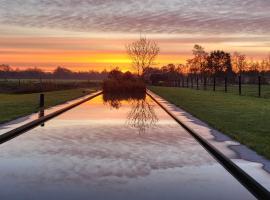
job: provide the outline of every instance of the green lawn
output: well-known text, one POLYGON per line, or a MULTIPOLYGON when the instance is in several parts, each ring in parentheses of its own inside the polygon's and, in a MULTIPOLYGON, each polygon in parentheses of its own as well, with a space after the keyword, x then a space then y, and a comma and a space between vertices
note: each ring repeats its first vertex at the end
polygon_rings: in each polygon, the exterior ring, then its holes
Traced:
MULTIPOLYGON (((258 97, 259 93, 258 85, 254 84, 243 84, 242 87, 242 96, 247 96, 258 97)), ((262 85, 261 86, 261 97, 264 98, 270 98, 270 85, 264 85, 266 84, 262 85)), ((239 93, 239 89, 238 85, 228 85, 228 93, 232 93, 238 95, 239 93)), ((218 85, 216 88, 217 91, 224 92, 224 86, 222 86, 218 85)), ((212 90, 213 88, 214 87, 209 87, 208 90, 212 90)))
MULTIPOLYGON (((0 123, 1 123, 15 119, 21 116, 24 116, 32 113, 38 111, 39 101, 39 93, 34 93, 32 94, 0 94, 0 123)), ((88 93, 94 90, 95 89, 84 90, 86 89, 74 89, 70 90, 66 90, 50 92, 45 92, 45 106, 46 108, 57 105, 76 98, 80 97, 84 95, 86 95, 82 92, 85 91, 88 93)))
MULTIPOLYGON (((259 95, 259 86, 256 84, 242 84, 242 96, 247 96, 258 97, 259 95)), ((270 100, 270 85, 268 84, 262 84, 261 87, 261 97, 264 98, 269 98, 270 100)), ((236 94, 234 95, 239 95, 239 86, 236 84, 228 84, 227 89, 227 93, 236 94)), ((223 84, 219 83, 217 83, 216 87, 216 91, 219 92, 225 92, 225 87, 223 82, 223 84)), ((213 91, 213 85, 209 85, 209 83, 206 87, 206 90, 213 91)), ((199 87, 200 90, 204 90, 204 85, 200 84, 199 87)), ((194 83, 193 87, 196 89, 196 84, 194 83)), ((191 84, 189 84, 189 87, 191 87, 191 84)))
POLYGON ((230 136, 236 140, 248 146, 256 151, 260 154, 270 159, 270 99, 259 98, 246 96, 240 96, 233 94, 227 94, 220 92, 207 91, 184 88, 153 87, 152 87, 149 88, 149 89, 176 105, 182 108, 196 117, 207 123, 211 126, 230 136))

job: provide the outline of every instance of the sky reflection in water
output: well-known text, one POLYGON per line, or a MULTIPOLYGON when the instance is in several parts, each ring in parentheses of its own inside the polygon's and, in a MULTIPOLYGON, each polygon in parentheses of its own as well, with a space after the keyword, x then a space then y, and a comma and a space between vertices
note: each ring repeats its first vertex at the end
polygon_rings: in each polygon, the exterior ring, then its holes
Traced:
POLYGON ((172 119, 147 97, 137 100, 126 101, 121 99, 120 106, 112 109, 110 102, 104 103, 104 98, 100 96, 46 123, 44 127, 38 127, 19 137, 0 146, 0 199, 27 199, 31 198, 46 199, 135 199, 235 199, 253 199, 253 197, 177 124, 172 119))

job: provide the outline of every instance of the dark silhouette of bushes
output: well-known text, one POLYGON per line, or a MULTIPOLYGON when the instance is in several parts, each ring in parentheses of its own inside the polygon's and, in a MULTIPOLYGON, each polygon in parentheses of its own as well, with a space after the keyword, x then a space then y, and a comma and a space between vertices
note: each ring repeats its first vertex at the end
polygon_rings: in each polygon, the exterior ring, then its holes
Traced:
POLYGON ((108 78, 103 82, 103 90, 106 94, 106 92, 121 93, 126 93, 133 92, 131 93, 145 92, 146 90, 146 86, 143 80, 139 77, 129 72, 123 73, 119 70, 118 69, 114 69, 108 74, 108 78))
POLYGON ((76 79, 77 80, 103 80, 107 78, 108 72, 105 70, 101 72, 96 71, 80 72, 75 72, 63 67, 57 67, 54 71, 50 72, 46 72, 42 70, 39 68, 29 68, 24 70, 20 70, 14 69, 8 65, 1 65, 0 63, 0 79, 55 79, 72 80, 76 79))
POLYGON ((133 101, 145 100, 146 98, 146 93, 144 92, 130 93, 132 92, 124 93, 120 93, 104 92, 103 97, 103 101, 107 104, 109 104, 112 108, 119 109, 121 106, 122 105, 121 102, 124 101, 132 102, 133 101))

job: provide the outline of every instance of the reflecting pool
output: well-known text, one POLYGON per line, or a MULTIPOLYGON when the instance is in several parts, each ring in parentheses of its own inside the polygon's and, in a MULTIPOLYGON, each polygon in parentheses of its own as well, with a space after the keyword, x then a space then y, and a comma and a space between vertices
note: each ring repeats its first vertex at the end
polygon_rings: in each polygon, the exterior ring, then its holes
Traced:
POLYGON ((48 122, 42 127, 38 127, 0 146, 0 199, 124 199, 209 199, 253 199, 255 198, 218 163, 182 128, 148 97, 142 96, 137 98, 131 97, 116 98, 101 95, 67 112, 48 122))

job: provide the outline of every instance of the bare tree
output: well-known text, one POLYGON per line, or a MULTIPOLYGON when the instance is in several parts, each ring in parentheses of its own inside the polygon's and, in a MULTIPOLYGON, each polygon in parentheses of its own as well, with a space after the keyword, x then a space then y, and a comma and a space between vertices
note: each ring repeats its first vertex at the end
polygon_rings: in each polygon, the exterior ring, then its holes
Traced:
POLYGON ((0 71, 7 72, 13 71, 12 70, 12 69, 9 65, 5 64, 1 64, 0 67, 0 71))
POLYGON ((255 60, 251 59, 248 65, 249 65, 249 71, 255 72, 259 72, 260 70, 260 63, 257 61, 253 61, 255 60))
POLYGON ((241 73, 244 69, 245 71, 245 69, 247 65, 246 61, 246 57, 245 55, 238 52, 234 52, 232 58, 232 62, 234 71, 238 72, 236 73, 241 73))
POLYGON ((149 40, 144 37, 141 37, 138 41, 132 42, 133 43, 127 45, 126 48, 128 54, 132 61, 133 66, 139 75, 142 75, 145 69, 154 65, 155 60, 158 55, 160 51, 160 49, 155 41, 149 40))
POLYGON ((266 64, 267 62, 266 66, 266 70, 269 71, 270 71, 270 53, 269 53, 266 59, 266 64))
POLYGON ((267 59, 264 59, 260 62, 260 66, 259 71, 261 72, 265 72, 268 66, 268 64, 267 59))
POLYGON ((176 69, 177 73, 182 74, 183 74, 184 65, 182 64, 178 64, 176 69))
POLYGON ((270 53, 265 59, 264 58, 260 64, 260 71, 263 72, 270 70, 270 53))

